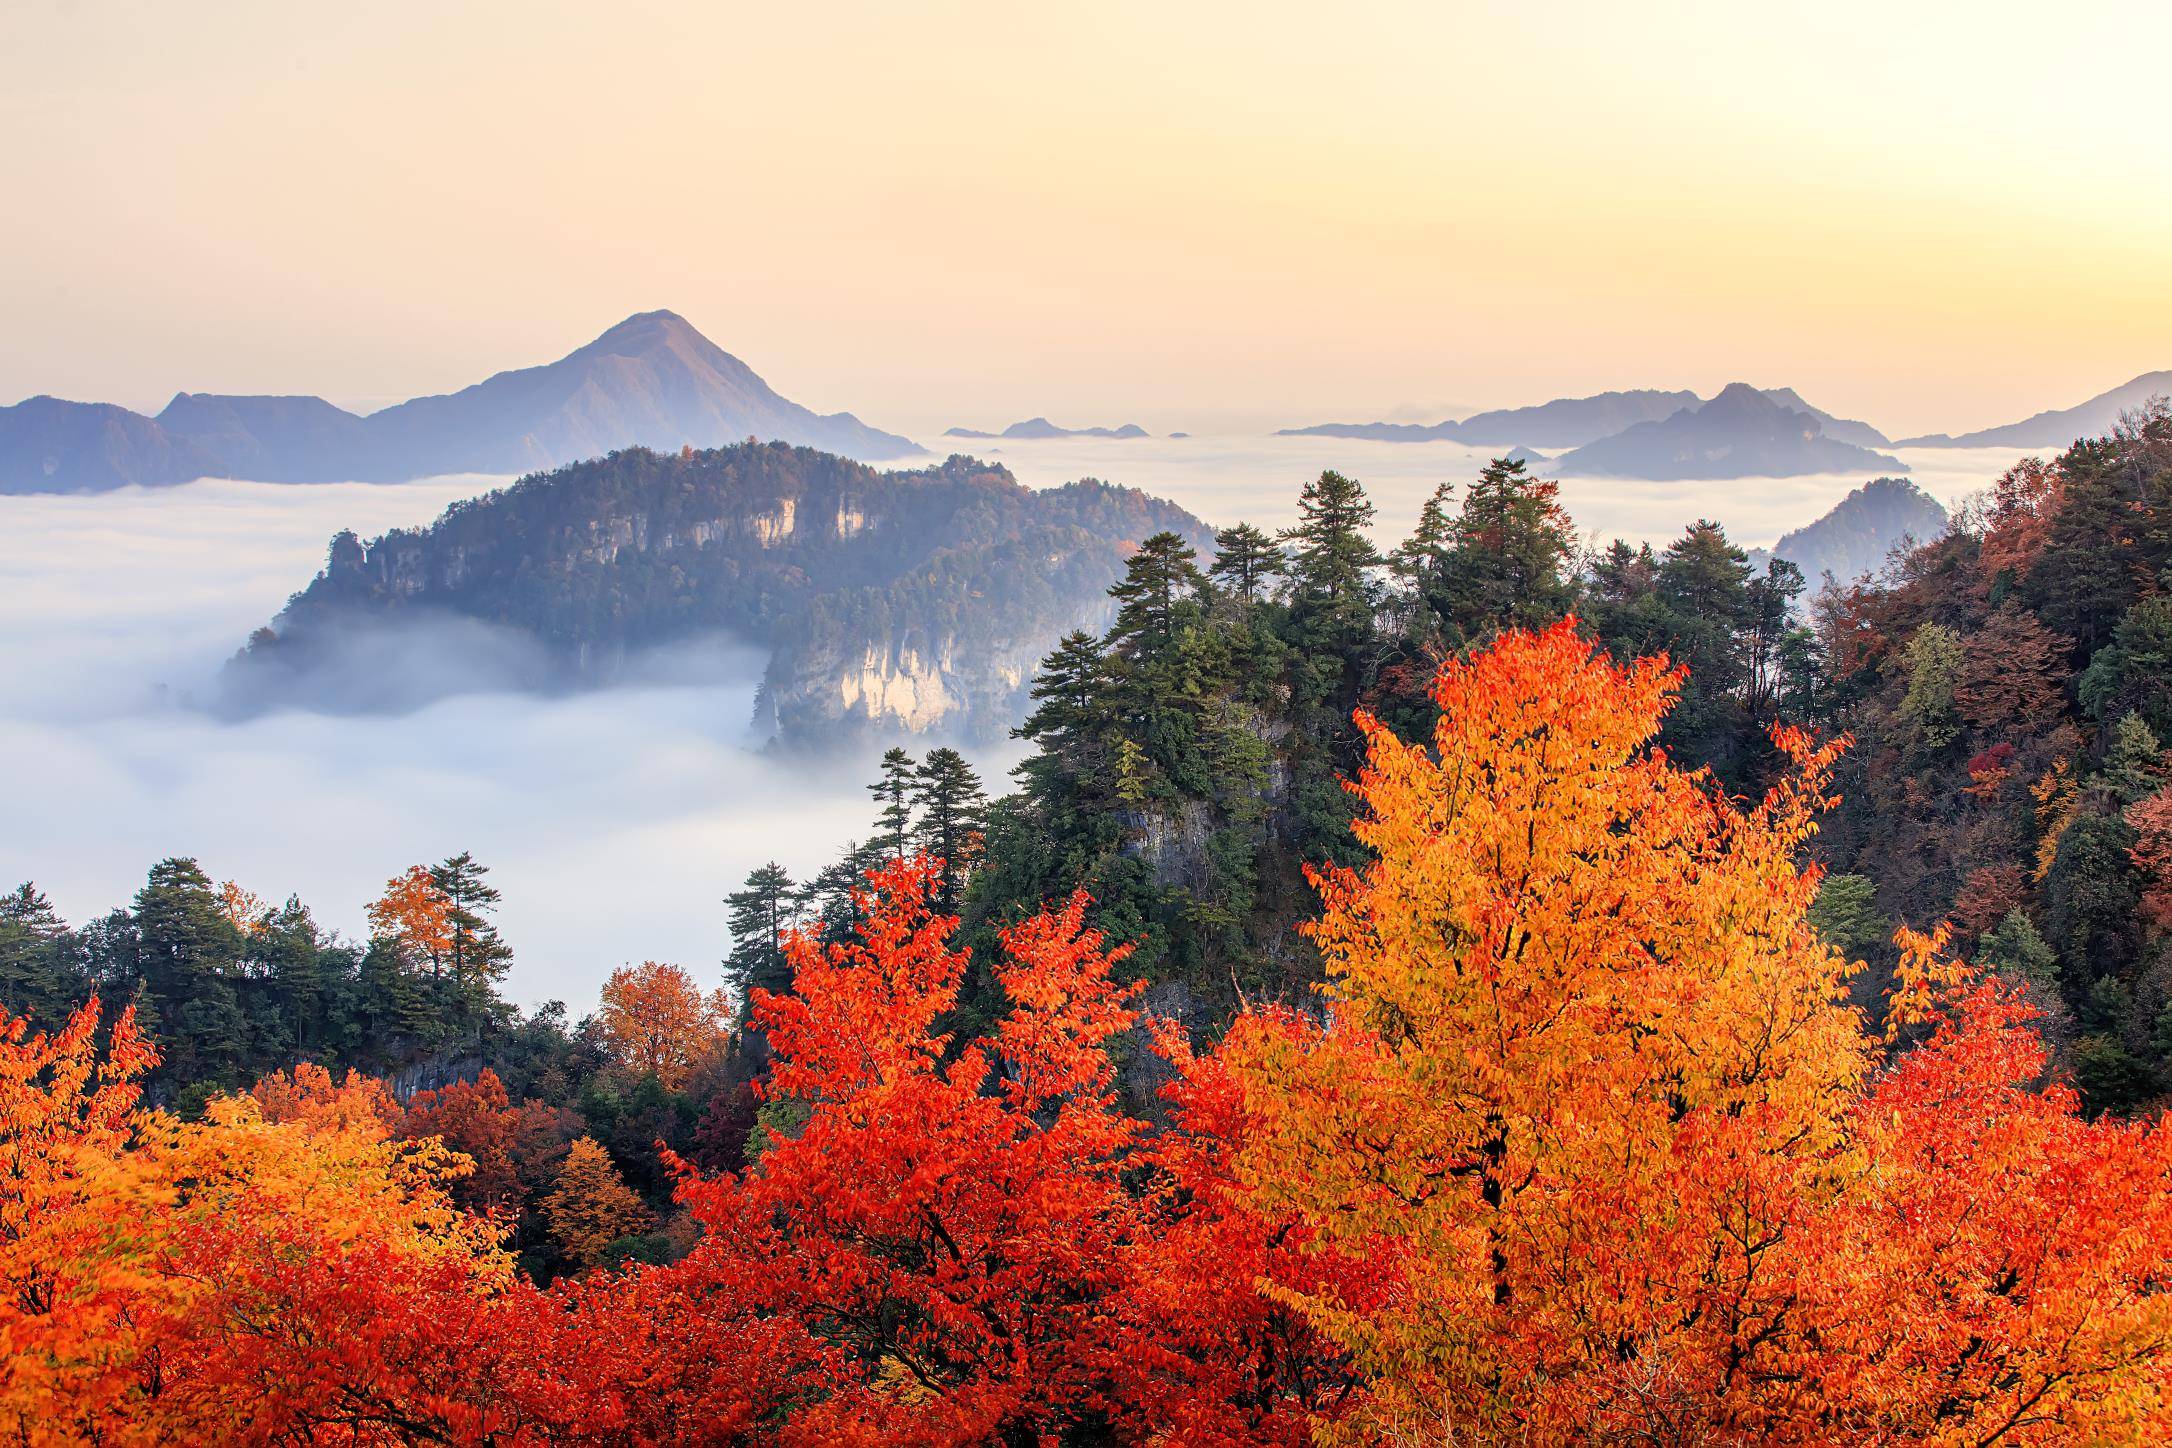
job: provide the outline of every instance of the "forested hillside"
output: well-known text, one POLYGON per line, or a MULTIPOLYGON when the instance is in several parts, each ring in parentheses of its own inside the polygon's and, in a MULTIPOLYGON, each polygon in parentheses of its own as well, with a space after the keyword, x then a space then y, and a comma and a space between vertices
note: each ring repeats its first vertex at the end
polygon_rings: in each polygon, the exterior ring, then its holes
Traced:
POLYGON ((1109 627, 1063 637, 1035 675, 1015 789, 998 797, 955 750, 891 751, 870 787, 868 839, 839 860, 771 864, 727 893, 733 932, 724 966, 649 964, 617 972, 587 1015, 509 1010, 487 871, 467 855, 390 876, 357 943, 172 859, 113 915, 70 929, 28 884, 0 903, 0 997, 26 1017, 0 1038, 0 1332, 24 1345, 0 1382, 0 1424, 215 1440, 243 1421, 367 1442, 1478 1442, 2150 1442, 2172 1431, 2172 1140, 2154 1125, 2172 1075, 2172 416, 2160 407, 2048 461, 2026 461, 1893 572, 1805 597, 1793 564, 1754 570, 1714 523, 1665 545, 1581 551, 1553 485, 1504 460, 1432 498, 1412 535, 1382 556, 1361 485, 1331 471, 1304 485, 1296 527, 1144 536, 1112 590, 1109 627))
POLYGON ((931 469, 883 472, 811 449, 750 443, 665 456, 635 448, 531 478, 452 507, 429 529, 395 531, 366 543, 347 532, 332 540, 326 569, 252 640, 225 680, 229 697, 252 704, 308 703, 322 694, 325 674, 343 672, 357 636, 451 619, 494 625, 543 654, 532 684, 567 686, 607 682, 639 650, 718 633, 768 649, 764 721, 788 742, 812 742, 867 728, 985 735, 1008 727, 1036 661, 1065 629, 1097 616, 1126 551, 1150 534, 1170 529, 1204 542, 1204 527, 1177 506, 1089 479, 1042 492, 1020 487, 1004 469, 957 456, 931 469))
POLYGON ((1837 874, 1827 884, 1829 918, 1838 940, 1880 962, 1891 922, 1953 922, 1957 947, 2034 980, 2054 1007, 2079 1085, 2098 1108, 2129 1110, 2172 1089, 2172 961, 2163 946, 2172 915, 2172 768, 2164 750, 2172 735, 2172 421, 2161 401, 2105 437, 2082 441, 2048 461, 2023 461, 1949 534, 1912 555, 1889 587, 1855 587, 1818 601, 1818 632, 1829 661, 1831 724, 1856 740, 1839 776, 1843 805, 1821 842, 1837 874))

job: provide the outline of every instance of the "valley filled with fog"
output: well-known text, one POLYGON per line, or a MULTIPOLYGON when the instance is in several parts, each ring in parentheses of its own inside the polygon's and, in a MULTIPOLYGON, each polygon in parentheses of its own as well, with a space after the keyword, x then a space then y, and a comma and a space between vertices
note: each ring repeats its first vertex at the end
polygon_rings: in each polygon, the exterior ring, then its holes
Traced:
MULTIPOLYGON (((327 925, 359 935, 363 904, 404 866, 472 850, 504 893, 499 922, 517 954, 507 994, 527 1004, 562 997, 580 1014, 612 967, 641 958, 679 961, 709 979, 727 945, 721 896, 770 857, 803 878, 869 829, 872 750, 820 761, 757 751, 747 735, 761 657, 724 642, 646 660, 619 686, 591 693, 468 692, 406 709, 400 679, 347 681, 359 693, 382 693, 374 712, 225 717, 209 709, 220 664, 322 566, 329 536, 427 523, 448 504, 505 480, 470 476, 391 485, 205 482, 86 496, 0 497, 0 743, 15 770, 0 847, 0 887, 31 878, 79 925, 126 901, 155 860, 179 853, 271 900, 297 893, 327 925)), ((1188 439, 1000 441, 961 445, 1039 488, 1090 475, 1169 498, 1216 525, 1243 520, 1271 529, 1291 523, 1301 482, 1329 466, 1363 480, 1379 509, 1378 538, 1392 546, 1436 483, 1473 478, 1490 450, 1443 442, 1408 444, 1311 437, 1197 437, 1188 439)), ((1563 499, 1586 538, 1666 541, 1694 518, 1718 518, 1740 546, 1760 546, 1820 516, 1865 477, 1838 475, 1696 484, 1584 479, 1563 482, 1563 499)), ((1991 482, 2015 454, 1995 449, 1906 452, 1916 483, 1950 506, 1991 482)), ((477 635, 459 652, 387 654, 389 673, 473 669, 494 645, 477 635)), ((994 795, 1019 751, 1007 746, 973 757, 994 795)))

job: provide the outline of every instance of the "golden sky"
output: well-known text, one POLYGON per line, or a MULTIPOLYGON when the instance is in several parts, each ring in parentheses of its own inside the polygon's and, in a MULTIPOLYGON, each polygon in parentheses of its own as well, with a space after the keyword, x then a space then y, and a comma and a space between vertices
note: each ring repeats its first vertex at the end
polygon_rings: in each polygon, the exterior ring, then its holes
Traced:
POLYGON ((41 391, 156 408, 176 389, 316 392, 364 408, 557 356, 633 310, 670 306, 800 402, 920 433, 1047 412, 1061 421, 1196 428, 1451 412, 1619 387, 1794 386, 1819 405, 1899 433, 1973 428, 2068 404, 2172 361, 2172 5, 1827 3, 1223 4, 1191 0, 941 4, 315 3, 311 0, 3 0, 0 25, 0 403, 41 391))

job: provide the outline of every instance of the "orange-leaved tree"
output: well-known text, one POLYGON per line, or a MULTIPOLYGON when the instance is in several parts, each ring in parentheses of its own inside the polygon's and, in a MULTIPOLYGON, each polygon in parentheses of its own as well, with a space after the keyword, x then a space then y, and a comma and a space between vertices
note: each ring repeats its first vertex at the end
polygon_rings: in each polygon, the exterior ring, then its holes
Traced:
POLYGON ((523 1188, 516 1156, 522 1134, 521 1113, 513 1106, 500 1077, 486 1066, 473 1082, 454 1082, 440 1089, 417 1092, 411 1099, 395 1130, 404 1139, 435 1137, 471 1162, 471 1171, 449 1184, 452 1200, 468 1210, 483 1212, 515 1205, 523 1188))
POLYGON ((596 1020, 605 1044, 621 1065, 637 1073, 654 1073, 666 1088, 678 1090, 697 1061, 721 1047, 730 1013, 722 991, 703 993, 683 966, 653 962, 615 969, 603 988, 596 1020))
POLYGON ((474 1394, 469 1359, 494 1295, 509 1285, 509 1267, 492 1229, 453 1209, 441 1188, 461 1167, 441 1146, 393 1144, 379 1110, 383 1088, 357 1077, 338 1087, 308 1067, 264 1093, 278 1120, 253 1096, 216 1099, 199 1125, 154 1112, 133 1112, 133 1081, 152 1061, 126 1012, 115 1021, 104 1056, 92 1049, 98 1006, 91 1002, 57 1038, 29 1037, 17 1021, 0 1030, 0 1218, 0 1431, 19 1442, 298 1442, 326 1432, 355 1442, 478 1441, 507 1423, 502 1410, 474 1394))
POLYGON ((452 901, 436 882, 428 866, 417 864, 388 880, 381 896, 366 907, 366 917, 373 935, 394 940, 414 964, 428 963, 435 970, 453 947, 452 901))
POLYGON ((2067 1095, 2030 1096, 2020 1007, 1913 939, 1905 1011, 1949 1010, 1955 1023, 1888 1072, 1841 991, 1850 969, 1806 924, 1817 873, 1799 867, 1835 752, 1780 733, 1797 769, 1757 806, 1742 809, 1650 747, 1680 677, 1659 660, 1615 666, 1565 624, 1542 634, 1513 634, 1437 679, 1441 717, 1430 748, 1402 742, 1368 718, 1358 834, 1377 862, 1320 876, 1325 910, 1313 930, 1328 971, 1325 1022, 1250 1012, 1221 1051, 1257 1120, 1236 1164, 1256 1211, 1286 1214, 1388 1276, 1378 1297, 1358 1300, 1337 1284, 1266 1286, 1348 1351, 1365 1387, 1358 1413, 1322 1436, 1343 1441, 1823 1442, 1855 1437, 1996 1441, 2018 1425, 2071 1442, 2108 1423, 2129 1436, 2153 1420, 2168 1311, 2148 1282, 2167 1245, 2163 1153, 2151 1132, 2081 1123, 2067 1095), (2016 1216, 2101 1189, 2115 1223, 2053 1212, 2025 1231, 2016 1216), (1961 1239, 1931 1209, 1940 1192, 2005 1224, 1961 1239), (2005 1132, 1978 1114, 1994 1101, 2029 1126, 2005 1132), (2111 1164, 2078 1178, 2072 1166, 2085 1150, 2111 1164))
POLYGON ((628 1185, 604 1148, 591 1137, 583 1136, 574 1141, 560 1169, 553 1191, 540 1204, 553 1236, 565 1253, 585 1266, 595 1264, 612 1242, 645 1232, 653 1223, 653 1215, 628 1185))
POLYGON ((1228 1185, 1208 1164, 1149 1204, 1125 1179, 1173 1170, 1144 1145, 1147 1128, 1118 1109, 1109 1044, 1136 1016, 1110 971, 1124 956, 1084 924, 1084 896, 1003 930, 996 976, 1012 1005, 989 1037, 960 1044, 939 1027, 955 1001, 968 957, 949 943, 956 919, 932 912, 937 873, 926 861, 898 861, 876 872, 858 901, 859 939, 827 947, 793 937, 794 994, 756 993, 753 1014, 776 1052, 766 1094, 806 1105, 798 1134, 781 1128, 745 1175, 686 1180, 681 1196, 705 1229, 691 1256, 668 1267, 576 1284, 523 1328, 516 1394, 555 1433, 577 1437, 601 1423, 638 1440, 768 1434, 780 1442, 970 1444, 1105 1435, 1142 1442, 1183 1414, 1187 1442, 1292 1442, 1303 1434, 1306 1402, 1289 1403, 1324 1380, 1300 1362, 1275 1362, 1276 1346, 1310 1342, 1309 1330, 1257 1299, 1251 1279, 1273 1253, 1273 1227, 1207 1230, 1166 1251, 1186 1187, 1228 1185))

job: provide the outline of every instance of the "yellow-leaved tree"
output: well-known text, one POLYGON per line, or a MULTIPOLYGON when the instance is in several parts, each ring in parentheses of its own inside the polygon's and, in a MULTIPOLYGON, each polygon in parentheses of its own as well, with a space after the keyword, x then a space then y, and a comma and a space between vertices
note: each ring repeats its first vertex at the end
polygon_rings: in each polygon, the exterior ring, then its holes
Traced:
POLYGON ((649 1230, 654 1216, 626 1183, 604 1148, 591 1137, 584 1136, 573 1142, 551 1193, 541 1203, 554 1238, 569 1257, 592 1266, 612 1241, 649 1230))
POLYGON ((1402 742, 1368 717, 1358 833, 1377 861, 1317 877, 1325 908, 1312 930, 1326 965, 1324 1020, 1288 1010, 1247 1012, 1222 1047, 1255 1125, 1237 1163, 1249 1203, 1388 1273, 1391 1288, 1366 1299, 1269 1286, 1348 1353, 1363 1403, 1322 1437, 1364 1443, 2003 1441, 2017 1429, 2061 1425, 2048 1442, 2160 1429, 2172 1311, 2154 1278, 2171 1221, 2166 1146, 2150 1132, 2080 1121, 2070 1096, 2030 1090, 2044 1060, 2015 997, 1939 955, 1939 940, 1906 937, 1905 1013, 1935 1026, 1934 1039, 1890 1069, 1842 992, 1851 968, 1806 923, 1818 875, 1800 864, 1835 753, 1781 733, 1795 768, 1763 802, 1744 808, 1651 746, 1680 677, 1661 660, 1615 666, 1566 624, 1542 634, 1515 633, 1440 674, 1432 746, 1402 742), (2082 1225, 2060 1200, 2117 1202, 2117 1216, 2082 1225), (1965 1232, 1938 1220, 1938 1198, 1971 1204, 1965 1232))

